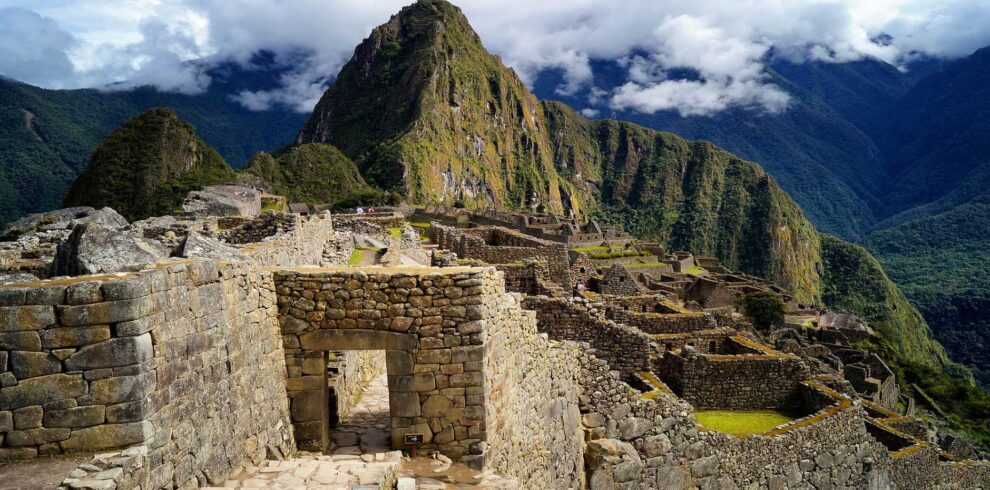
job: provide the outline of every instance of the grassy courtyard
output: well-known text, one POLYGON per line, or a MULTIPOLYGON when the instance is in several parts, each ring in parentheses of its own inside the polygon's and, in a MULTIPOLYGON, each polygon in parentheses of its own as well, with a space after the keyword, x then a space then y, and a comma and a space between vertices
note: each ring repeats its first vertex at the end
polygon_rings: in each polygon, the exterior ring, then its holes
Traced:
POLYGON ((773 428, 799 418, 796 414, 775 410, 735 411, 727 410, 709 410, 694 412, 697 423, 709 430, 717 431, 738 437, 743 437, 754 434, 758 434, 766 432, 773 428))

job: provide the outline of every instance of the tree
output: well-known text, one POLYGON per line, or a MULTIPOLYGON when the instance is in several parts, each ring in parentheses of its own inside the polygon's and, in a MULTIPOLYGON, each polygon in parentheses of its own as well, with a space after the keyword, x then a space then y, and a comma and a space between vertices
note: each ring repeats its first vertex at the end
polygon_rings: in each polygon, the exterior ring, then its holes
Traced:
POLYGON ((780 296, 772 292, 766 291, 758 291, 746 295, 743 300, 743 304, 744 314, 752 320, 754 326, 762 330, 767 330, 773 325, 781 322, 784 318, 785 308, 784 304, 780 296))

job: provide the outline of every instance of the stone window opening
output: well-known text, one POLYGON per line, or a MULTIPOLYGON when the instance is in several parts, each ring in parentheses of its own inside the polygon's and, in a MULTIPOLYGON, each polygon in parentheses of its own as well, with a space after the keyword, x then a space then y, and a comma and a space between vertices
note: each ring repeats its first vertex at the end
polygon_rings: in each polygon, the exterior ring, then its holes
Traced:
POLYGON ((716 351, 716 342, 714 341, 710 341, 709 344, 709 353, 715 353, 716 351))

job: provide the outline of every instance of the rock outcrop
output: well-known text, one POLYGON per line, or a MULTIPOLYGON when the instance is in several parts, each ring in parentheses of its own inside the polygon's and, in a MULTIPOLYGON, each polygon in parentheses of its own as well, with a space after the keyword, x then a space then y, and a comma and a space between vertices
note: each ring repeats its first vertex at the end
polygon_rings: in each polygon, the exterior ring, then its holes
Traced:
POLYGON ((195 231, 190 231, 186 237, 179 255, 185 258, 201 258, 232 261, 242 261, 249 260, 249 257, 237 249, 226 244, 215 238, 206 236, 195 231))
POLYGON ((133 236, 127 233, 119 233, 115 230, 96 223, 84 223, 76 226, 67 240, 58 246, 52 269, 52 276, 73 276, 89 274, 122 272, 149 265, 164 259, 168 256, 167 252, 151 242, 133 236))
POLYGON ((182 204, 183 211, 194 216, 254 216, 260 213, 261 207, 261 195, 257 190, 246 187, 231 185, 219 185, 205 188, 201 190, 190 192, 182 204))

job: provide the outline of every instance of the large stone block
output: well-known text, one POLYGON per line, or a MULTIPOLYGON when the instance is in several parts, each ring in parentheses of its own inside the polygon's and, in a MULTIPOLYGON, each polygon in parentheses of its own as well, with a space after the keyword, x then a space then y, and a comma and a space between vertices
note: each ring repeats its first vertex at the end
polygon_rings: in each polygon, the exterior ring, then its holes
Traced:
POLYGON ((87 403, 105 405, 138 400, 142 399, 154 390, 156 386, 156 378, 154 373, 144 373, 139 375, 127 376, 119 376, 96 380, 91 383, 90 396, 85 398, 87 403))
POLYGON ((132 321, 155 313, 155 303, 148 297, 127 300, 113 301, 84 305, 60 307, 61 324, 65 326, 75 326, 98 325, 132 321))
POLYGON ((62 447, 66 452, 95 451, 122 447, 143 442, 154 435, 153 425, 148 420, 134 423, 118 424, 105 424, 72 431, 71 436, 62 442, 62 447))
POLYGON ((416 335, 384 331, 359 329, 325 329, 305 333, 299 336, 301 348, 308 350, 405 350, 416 349, 419 343, 416 335))
POLYGON ((322 416, 322 408, 324 401, 321 391, 306 391, 300 393, 291 399, 291 414, 293 422, 301 422, 315 420, 320 420, 322 416))
POLYGON ((391 375, 406 375, 414 373, 415 362, 412 355, 404 351, 390 350, 386 352, 386 358, 387 372, 391 375))
POLYGON ((109 340, 111 338, 109 325, 93 325, 95 326, 53 328, 47 329, 41 332, 41 339, 43 348, 50 349, 57 349, 69 347, 78 347, 97 343, 109 340))
POLYGON ((10 332, 34 330, 38 330, 56 323, 54 308, 51 306, 19 306, 17 307, 0 307, 0 332, 10 332))
POLYGON ((29 351, 40 351, 42 348, 40 337, 38 333, 34 331, 23 331, 19 332, 0 333, 0 349, 14 351, 12 350, 29 351))
POLYGON ((401 392, 389 391, 389 410, 392 417, 417 417, 421 415, 421 407, 418 393, 414 392, 401 392))
POLYGON ((42 405, 46 403, 79 397, 87 393, 88 387, 86 382, 79 376, 72 376, 64 374, 53 374, 46 376, 32 378, 22 381, 15 386, 0 389, 0 407, 14 409, 34 405, 42 405))
POLYGON ((12 411, 0 411, 0 433, 10 431, 14 429, 12 411))
POLYGON ((37 428, 26 430, 17 430, 6 433, 5 444, 12 447, 30 446, 34 446, 68 440, 71 430, 62 428, 51 429, 45 428, 37 428))
POLYGON ((51 353, 43 352, 31 352, 15 351, 10 353, 11 372, 20 380, 57 373, 61 371, 61 363, 59 359, 51 353))
POLYGON ((94 426, 103 423, 105 418, 105 407, 98 405, 76 407, 59 410, 48 410, 44 412, 43 425, 48 428, 78 428, 94 426))
POLYGON ((83 347, 65 361, 66 368, 70 370, 87 370, 131 365, 143 362, 153 357, 153 349, 151 336, 148 332, 140 336, 116 338, 101 343, 83 347))
POLYGON ((389 389, 393 391, 402 392, 424 392, 431 391, 436 389, 436 381, 434 373, 416 373, 411 375, 389 376, 389 389))
POLYGON ((15 410, 13 413, 14 421, 14 427, 20 430, 33 429, 42 427, 42 418, 44 411, 41 406, 31 406, 15 410))

